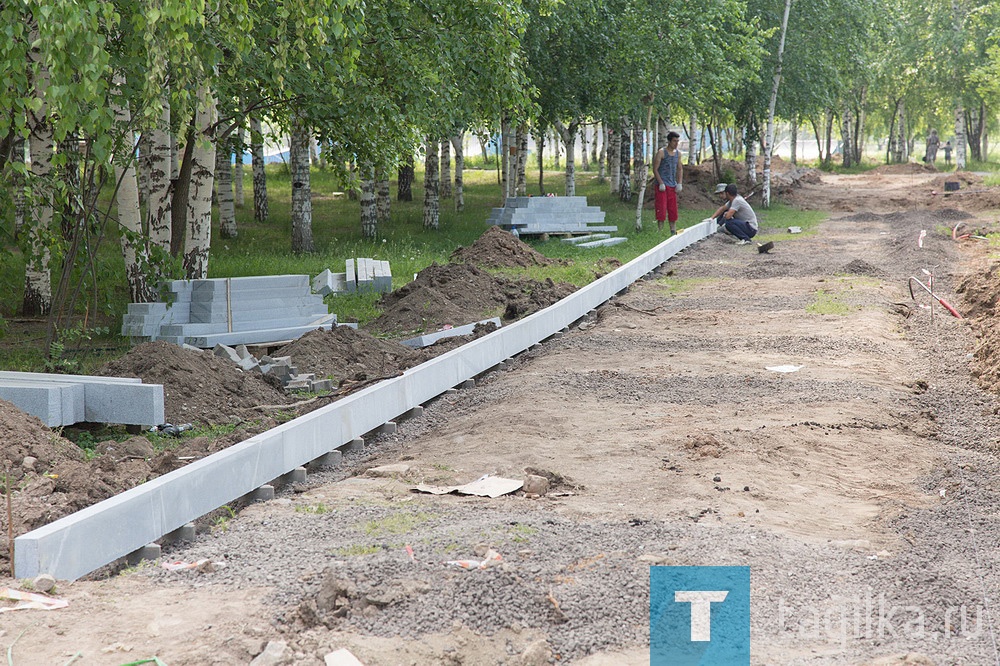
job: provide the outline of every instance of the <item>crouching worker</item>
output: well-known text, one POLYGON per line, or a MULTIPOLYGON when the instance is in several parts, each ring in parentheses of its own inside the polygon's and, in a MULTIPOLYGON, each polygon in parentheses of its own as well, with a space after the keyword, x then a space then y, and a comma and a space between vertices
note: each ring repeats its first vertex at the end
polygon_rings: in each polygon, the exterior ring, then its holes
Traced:
POLYGON ((724 227, 726 232, 736 237, 739 245, 746 245, 758 233, 758 222, 755 214, 748 202, 738 194, 736 183, 729 184, 719 183, 716 188, 715 193, 723 197, 726 201, 711 217, 724 227))

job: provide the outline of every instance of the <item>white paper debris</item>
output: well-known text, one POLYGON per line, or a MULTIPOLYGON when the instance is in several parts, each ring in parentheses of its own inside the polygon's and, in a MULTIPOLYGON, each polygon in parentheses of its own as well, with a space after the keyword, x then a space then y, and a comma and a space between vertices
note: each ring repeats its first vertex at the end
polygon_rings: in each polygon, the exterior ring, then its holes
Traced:
POLYGON ((796 372, 805 366, 785 365, 781 365, 779 366, 768 366, 764 369, 774 372, 787 373, 796 372))

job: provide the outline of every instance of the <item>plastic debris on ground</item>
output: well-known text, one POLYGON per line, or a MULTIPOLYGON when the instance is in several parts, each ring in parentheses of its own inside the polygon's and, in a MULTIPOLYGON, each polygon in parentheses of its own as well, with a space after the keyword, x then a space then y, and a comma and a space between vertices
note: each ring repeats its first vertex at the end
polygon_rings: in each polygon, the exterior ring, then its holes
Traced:
POLYGON ((173 561, 171 562, 162 562, 161 567, 170 571, 175 571, 196 570, 202 573, 209 573, 226 566, 226 562, 214 562, 207 559, 203 559, 196 562, 173 561))
POLYGON ((523 486, 523 480, 509 479, 487 474, 470 483, 458 486, 437 486, 422 484, 413 488, 414 491, 440 495, 454 493, 494 498, 517 491, 523 486))
POLYGON ((778 366, 767 366, 765 369, 769 371, 783 373, 797 372, 805 366, 785 365, 780 365, 778 366))
POLYGON ((485 569, 499 564, 503 561, 502 556, 496 551, 492 549, 487 551, 483 560, 454 560, 446 561, 445 564, 469 570, 478 569, 485 569))
POLYGON ((9 611, 34 609, 41 610, 55 610, 67 607, 70 603, 65 600, 40 594, 11 589, 11 588, 0 589, 0 600, 8 600, 18 602, 14 605, 9 607, 0 607, 0 613, 9 611))

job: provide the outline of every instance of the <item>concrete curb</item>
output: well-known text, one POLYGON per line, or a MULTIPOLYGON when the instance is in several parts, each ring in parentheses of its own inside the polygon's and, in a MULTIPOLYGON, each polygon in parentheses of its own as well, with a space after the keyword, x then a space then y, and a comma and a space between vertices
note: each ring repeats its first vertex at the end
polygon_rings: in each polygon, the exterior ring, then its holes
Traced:
POLYGON ((43 572, 60 579, 74 580, 140 549, 217 508, 249 494, 311 461, 326 460, 332 451, 357 449, 359 438, 456 386, 468 386, 474 377, 559 332, 628 287, 686 247, 715 233, 715 221, 700 223, 667 240, 632 261, 547 308, 404 372, 401 376, 380 382, 331 404, 31 532, 15 539, 15 578, 32 578, 43 572))

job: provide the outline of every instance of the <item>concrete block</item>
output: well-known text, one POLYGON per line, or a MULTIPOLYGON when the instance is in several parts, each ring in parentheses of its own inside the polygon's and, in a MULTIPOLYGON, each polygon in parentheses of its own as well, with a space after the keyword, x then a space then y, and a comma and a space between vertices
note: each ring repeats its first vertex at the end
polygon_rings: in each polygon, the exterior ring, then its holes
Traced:
POLYGON ((333 450, 315 459, 309 463, 309 467, 315 467, 319 468, 330 467, 336 467, 343 463, 343 453, 338 450, 333 450))
POLYGON ((610 234, 606 233, 595 233, 581 236, 577 236, 561 239, 562 242, 572 244, 577 244, 597 240, 601 240, 610 238, 610 234))
POLYGON ((275 489, 273 485, 268 484, 264 484, 243 496, 241 499, 247 502, 269 501, 274 499, 275 495, 275 489))
POLYGON ((359 452, 364 450, 365 446, 365 441, 363 437, 357 437, 337 448, 343 452, 359 452))
POLYGON ((578 244, 577 247, 587 248, 604 247, 608 247, 620 244, 626 242, 628 238, 622 237, 613 237, 615 238, 610 238, 592 241, 578 244))
POLYGON ((396 420, 404 420, 418 417, 423 415, 424 407, 420 405, 413 407, 400 415, 396 420))
POLYGON ((196 534, 196 527, 194 523, 188 523, 164 535, 162 541, 165 543, 174 543, 182 541, 194 541, 196 534))
POLYGON ((126 555, 126 562, 128 566, 135 566, 144 561, 153 561, 159 559, 162 554, 160 545, 152 543, 131 552, 126 555))
POLYGON ((473 333, 475 326, 480 323, 484 324, 493 322, 498 328, 503 325, 499 318, 491 318, 477 322, 430 333, 401 341, 403 345, 414 348, 420 348, 428 346, 444 338, 466 335, 473 333))
POLYGON ((238 364, 242 360, 234 348, 221 344, 216 344, 213 350, 213 354, 218 357, 231 361, 233 363, 238 364))
POLYGON ((394 434, 397 430, 397 424, 392 421, 388 421, 372 431, 376 435, 390 434, 394 434))
POLYGON ((456 388, 463 389, 471 389, 475 387, 475 379, 467 379, 459 384, 456 388))
POLYGON ((272 485, 278 487, 300 483, 305 483, 307 479, 307 472, 306 468, 300 466, 284 474, 276 479, 272 485))
POLYGON ((242 358, 237 364, 241 370, 245 372, 250 371, 259 367, 259 362, 253 357, 251 356, 247 358, 242 358))
POLYGON ((327 379, 322 380, 317 380, 312 382, 311 387, 311 391, 317 393, 332 392, 335 388, 333 380, 327 379))
POLYGON ((345 284, 347 292, 352 293, 357 290, 357 281, 355 263, 354 259, 348 259, 345 263, 345 284))
POLYGON ((74 424, 85 420, 85 388, 82 384, 66 383, 56 383, 51 381, 35 383, 28 381, 1 380, 0 385, 0 398, 10 402, 21 411, 39 418, 48 428, 74 424))

